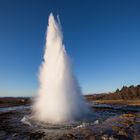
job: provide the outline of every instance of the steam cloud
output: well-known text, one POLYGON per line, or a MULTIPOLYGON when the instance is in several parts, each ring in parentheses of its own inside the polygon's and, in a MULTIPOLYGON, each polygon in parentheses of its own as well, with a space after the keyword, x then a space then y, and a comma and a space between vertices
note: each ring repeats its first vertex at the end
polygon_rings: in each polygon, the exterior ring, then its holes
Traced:
POLYGON ((44 59, 40 68, 39 77, 40 85, 38 93, 38 95, 33 106, 33 108, 34 116, 40 121, 56 124, 61 123, 69 122, 80 119, 88 112, 88 108, 81 94, 81 90, 77 81, 75 77, 72 72, 71 65, 65 49, 63 43, 63 36, 61 30, 60 22, 58 18, 57 17, 57 21, 54 19, 53 14, 50 14, 48 23, 48 27, 47 31, 45 48, 44 59))

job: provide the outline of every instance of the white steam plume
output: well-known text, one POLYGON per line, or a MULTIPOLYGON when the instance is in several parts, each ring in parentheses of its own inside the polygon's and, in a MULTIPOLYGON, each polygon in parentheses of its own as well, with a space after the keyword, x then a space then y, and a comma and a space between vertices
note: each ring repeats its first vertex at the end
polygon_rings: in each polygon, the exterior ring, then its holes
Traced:
POLYGON ((63 123, 80 119, 88 112, 88 108, 81 94, 81 90, 77 81, 75 77, 72 72, 71 65, 65 49, 63 43, 63 36, 61 30, 60 22, 55 21, 55 20, 52 14, 50 14, 48 23, 48 27, 47 31, 45 48, 44 59, 40 68, 39 77, 40 85, 37 98, 33 106, 34 117, 40 121, 52 123, 54 124, 63 123))

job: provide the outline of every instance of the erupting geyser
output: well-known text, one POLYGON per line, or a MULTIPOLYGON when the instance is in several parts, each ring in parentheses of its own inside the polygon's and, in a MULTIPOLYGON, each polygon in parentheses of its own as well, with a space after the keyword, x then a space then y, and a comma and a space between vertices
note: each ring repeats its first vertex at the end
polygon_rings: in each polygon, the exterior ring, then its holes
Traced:
POLYGON ((63 37, 59 20, 55 20, 52 14, 50 14, 46 38, 46 42, 45 49, 44 59, 40 68, 39 78, 40 84, 38 95, 33 106, 34 117, 38 120, 41 121, 50 123, 57 124, 74 121, 74 120, 78 120, 82 118, 87 114, 88 110, 88 108, 81 94, 81 90, 77 81, 74 75, 73 75, 70 62, 63 44, 63 37))

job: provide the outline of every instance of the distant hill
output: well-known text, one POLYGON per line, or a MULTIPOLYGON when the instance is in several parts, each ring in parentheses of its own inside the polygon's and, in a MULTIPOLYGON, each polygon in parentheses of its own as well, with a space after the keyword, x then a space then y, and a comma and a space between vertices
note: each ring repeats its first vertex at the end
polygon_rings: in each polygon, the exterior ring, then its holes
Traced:
POLYGON ((118 89, 114 92, 110 93, 106 93, 89 95, 86 96, 87 100, 91 101, 92 100, 121 100, 119 99, 125 100, 129 100, 140 99, 140 85, 134 86, 132 85, 128 87, 127 86, 123 86, 120 90, 118 89))

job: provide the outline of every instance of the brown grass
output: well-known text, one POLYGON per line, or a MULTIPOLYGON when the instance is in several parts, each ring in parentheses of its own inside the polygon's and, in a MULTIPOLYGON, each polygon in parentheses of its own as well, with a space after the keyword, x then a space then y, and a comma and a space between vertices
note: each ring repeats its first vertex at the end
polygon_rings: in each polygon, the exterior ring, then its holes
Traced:
POLYGON ((101 104, 106 104, 119 105, 129 105, 136 106, 140 106, 140 100, 96 100, 93 102, 101 104))
POLYGON ((9 97, 7 98, 0 98, 0 107, 5 107, 14 106, 25 105, 29 105, 30 103, 30 99, 28 98, 13 98, 9 97))

